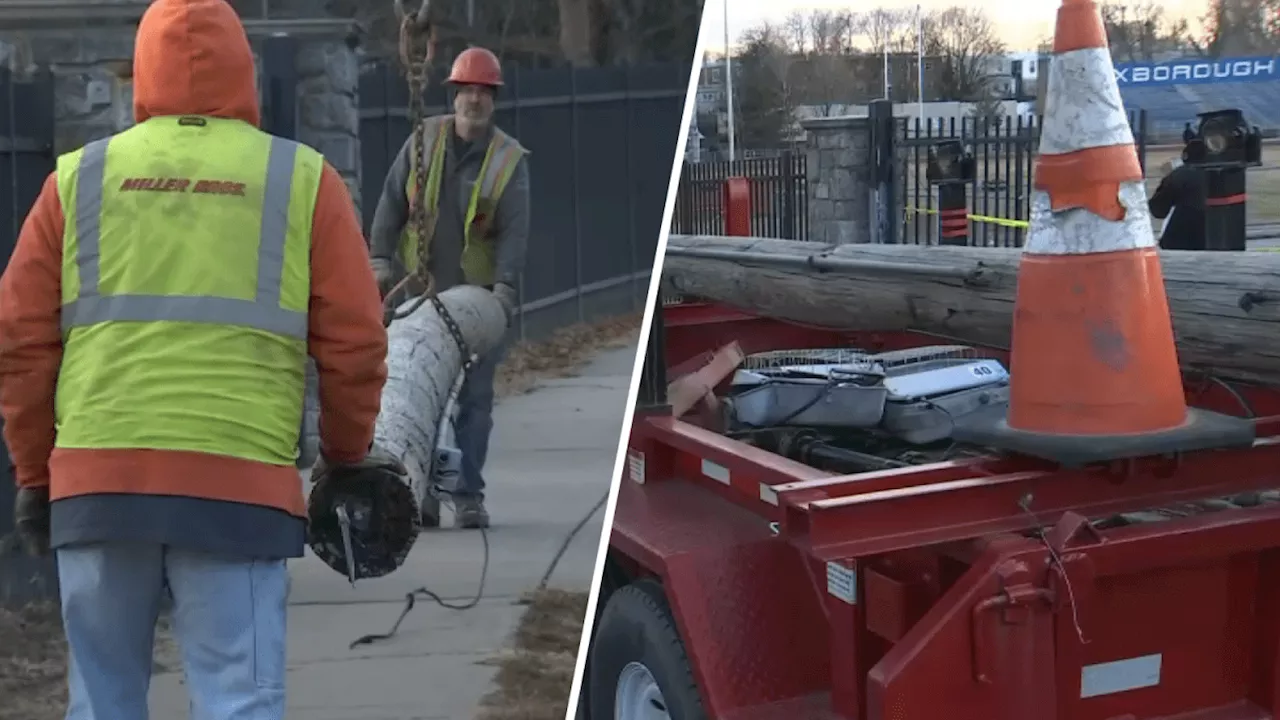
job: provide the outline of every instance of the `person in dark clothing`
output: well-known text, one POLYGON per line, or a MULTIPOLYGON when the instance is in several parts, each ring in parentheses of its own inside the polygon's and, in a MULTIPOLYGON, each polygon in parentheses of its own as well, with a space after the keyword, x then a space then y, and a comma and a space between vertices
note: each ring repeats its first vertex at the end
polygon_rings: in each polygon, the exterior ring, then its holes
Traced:
POLYGON ((1155 218, 1165 221, 1158 245, 1163 249, 1180 250, 1205 250, 1206 216, 1206 177, 1202 169, 1177 162, 1166 174, 1149 200, 1149 210, 1155 218))

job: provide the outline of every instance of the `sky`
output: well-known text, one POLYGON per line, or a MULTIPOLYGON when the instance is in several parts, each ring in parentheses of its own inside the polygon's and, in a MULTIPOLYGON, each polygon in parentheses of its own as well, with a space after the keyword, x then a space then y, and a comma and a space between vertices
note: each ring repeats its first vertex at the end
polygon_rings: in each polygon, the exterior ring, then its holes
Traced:
MULTIPOLYGON (((915 10, 917 0, 884 0, 863 3, 855 0, 706 0, 701 31, 706 35, 705 45, 708 53, 719 53, 723 50, 725 4, 728 3, 730 43, 734 43, 741 32, 764 21, 781 21, 792 12, 811 9, 854 10, 878 7, 915 10)), ((1011 50, 1034 49, 1038 42, 1051 34, 1060 0, 918 0, 924 11, 964 4, 983 8, 996 23, 1003 40, 1011 50)), ((1162 3, 1167 12, 1199 17, 1206 0, 1168 0, 1162 3)))

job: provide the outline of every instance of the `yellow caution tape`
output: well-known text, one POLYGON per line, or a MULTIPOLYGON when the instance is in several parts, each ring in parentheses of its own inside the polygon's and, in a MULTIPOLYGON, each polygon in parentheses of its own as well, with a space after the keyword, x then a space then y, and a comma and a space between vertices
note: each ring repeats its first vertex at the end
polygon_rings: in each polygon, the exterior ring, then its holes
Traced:
MULTIPOLYGON (((967 217, 970 221, 987 223, 1014 228, 1029 229, 1029 221, 1002 218, 998 217, 973 214, 968 214, 967 217)), ((908 215, 915 213, 938 215, 940 211, 930 208, 917 208, 908 206, 906 209, 908 215)))
MULTIPOLYGON (((989 223, 997 225, 1003 225, 1007 228, 1021 228, 1026 229, 1030 228, 1030 223, 1025 220, 1012 220, 1005 218, 996 218, 991 215, 975 215, 971 214, 967 217, 975 223, 989 223)), ((912 208, 908 206, 905 214, 919 213, 925 215, 936 215, 940 213, 932 208, 912 208)), ((1274 247, 1248 247, 1252 252, 1280 252, 1280 246, 1274 247)))

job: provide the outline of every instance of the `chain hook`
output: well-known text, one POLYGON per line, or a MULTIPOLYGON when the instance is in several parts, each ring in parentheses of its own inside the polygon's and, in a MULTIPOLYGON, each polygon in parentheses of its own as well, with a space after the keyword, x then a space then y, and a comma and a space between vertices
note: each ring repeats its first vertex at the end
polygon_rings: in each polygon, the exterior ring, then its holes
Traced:
POLYGON ((402 23, 409 21, 415 29, 420 32, 424 31, 430 28, 431 24, 430 13, 430 0, 423 0, 421 5, 415 13, 411 13, 407 12, 404 0, 394 0, 394 7, 397 19, 402 23))

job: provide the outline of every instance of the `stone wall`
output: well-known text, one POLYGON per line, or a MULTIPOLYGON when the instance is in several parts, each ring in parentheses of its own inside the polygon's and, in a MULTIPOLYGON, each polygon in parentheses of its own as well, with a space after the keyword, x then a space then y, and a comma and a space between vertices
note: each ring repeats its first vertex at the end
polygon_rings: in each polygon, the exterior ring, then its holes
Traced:
POLYGON ((808 133, 807 164, 808 212, 808 239, 818 242, 844 244, 872 242, 869 219, 871 215, 870 152, 869 122, 866 116, 849 116, 810 119, 801 124, 808 133))
POLYGON ((298 79, 298 140, 320 151, 343 177, 358 211, 361 203, 361 167, 359 97, 359 62, 355 53, 340 37, 326 40, 311 40, 300 43, 296 63, 298 79))
POLYGON ((89 141, 122 130, 132 124, 131 95, 127 80, 121 78, 121 70, 127 69, 132 53, 133 30, 124 28, 107 28, 73 33, 44 33, 0 32, 0 56, 12 71, 20 75, 45 66, 53 68, 55 81, 55 151, 60 153, 77 148, 89 141))
MULTIPOLYGON (((19 73, 43 66, 52 68, 55 78, 55 152, 62 153, 82 146, 87 142, 125 129, 133 125, 132 90, 129 73, 134 31, 130 26, 24 37, 17 34, 0 32, 0 60, 19 73)), ((358 209, 360 200, 361 156, 359 145, 358 64, 356 54, 341 35, 298 38, 297 66, 298 139, 323 153, 345 180, 358 209)), ((261 38, 251 37, 257 53, 261 47, 261 38)))

